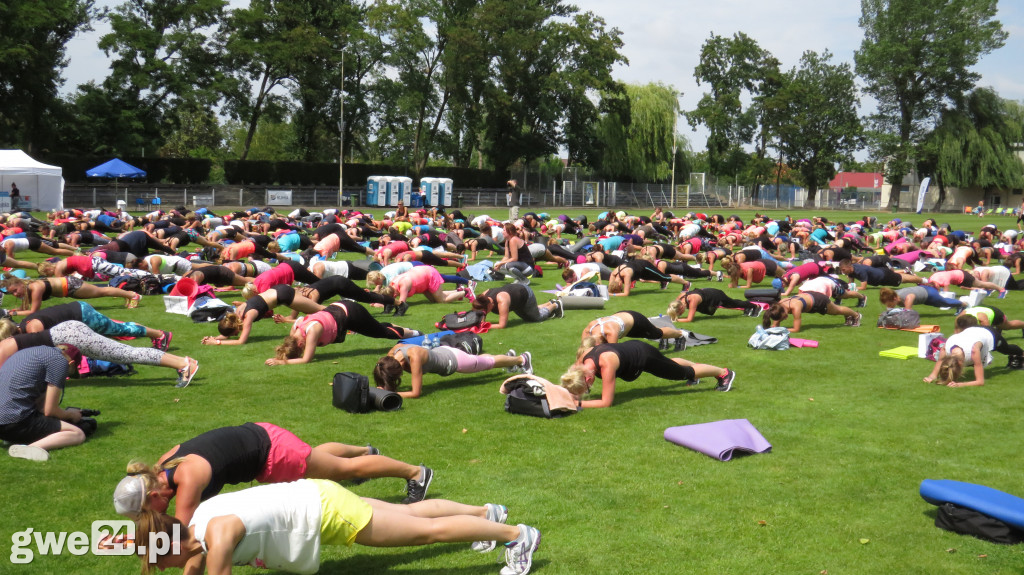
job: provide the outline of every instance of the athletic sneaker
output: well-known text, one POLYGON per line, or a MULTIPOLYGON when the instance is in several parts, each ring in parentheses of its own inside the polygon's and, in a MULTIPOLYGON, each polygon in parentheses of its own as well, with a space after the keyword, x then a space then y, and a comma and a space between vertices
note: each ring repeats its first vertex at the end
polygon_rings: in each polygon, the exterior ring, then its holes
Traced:
POLYGON ((660 284, 660 289, 662 290, 666 290, 668 287, 670 283, 669 281, 661 281, 660 284))
POLYGON ((730 391, 736 375, 734 371, 728 368, 725 376, 716 377, 717 384, 715 388, 716 391, 726 392, 730 391))
POLYGON ((663 351, 667 351, 668 350, 670 346, 669 339, 663 338, 659 340, 659 350, 663 351))
MULTIPOLYGON (((507 507, 503 505, 489 503, 485 504, 486 510, 486 520, 502 524, 506 523, 508 515, 507 507)), ((471 549, 478 552, 483 553, 493 550, 496 546, 496 541, 477 541, 471 544, 471 549)))
MULTIPOLYGON (((513 373, 511 374, 519 373, 521 370, 520 366, 516 365, 512 365, 514 366, 506 367, 505 369, 507 373, 513 373)), ((507 351, 506 355, 510 357, 516 357, 519 355, 513 348, 507 351)))
POLYGON ((409 304, 406 302, 402 302, 395 307, 395 311, 393 315, 397 317, 404 316, 409 308, 409 304))
POLYGON ((685 337, 679 337, 675 339, 673 350, 675 352, 680 352, 685 350, 686 345, 686 341, 685 337))
POLYGON ((136 293, 132 297, 127 299, 125 307, 131 309, 137 308, 142 297, 141 294, 136 293))
POLYGON ((720 282, 722 282, 724 278, 724 273, 721 271, 714 271, 715 281, 720 282))
POLYGON ((523 358, 523 363, 520 367, 521 373, 529 374, 533 374, 532 358, 532 354, 528 351, 523 353, 519 356, 523 358))
POLYGON ((407 481, 407 495, 402 501, 403 504, 409 504, 418 502, 424 499, 427 491, 432 480, 433 472, 431 469, 421 464, 421 480, 412 479, 407 481))
POLYGON ((865 297, 859 300, 856 305, 857 308, 862 308, 866 307, 867 302, 867 298, 865 295, 865 297))
POLYGON ((173 337, 173 333, 168 331, 162 331, 161 335, 158 339, 153 341, 153 347, 162 351, 166 352, 169 347, 171 340, 173 337))
POLYGON ((178 370, 179 377, 175 387, 179 388, 183 388, 189 385, 199 369, 199 365, 197 360, 193 369, 192 365, 193 359, 189 357, 185 357, 187 364, 184 368, 178 370))
POLYGON ((854 319, 850 322, 850 326, 853 327, 859 327, 861 324, 862 314, 858 312, 854 319))
POLYGON ((539 546, 541 538, 541 533, 537 529, 520 523, 520 534, 516 540, 506 544, 505 554, 506 566, 500 570, 500 575, 526 575, 530 571, 532 564, 532 556, 539 546))
POLYGON ((554 318, 564 318, 564 304, 560 298, 555 298, 557 299, 552 300, 556 307, 552 314, 554 318))
POLYGON ((11 457, 35 461, 47 461, 49 458, 49 453, 44 449, 35 446, 15 444, 9 447, 8 452, 11 457))
POLYGON ((385 304, 382 313, 385 314, 393 314, 395 307, 393 304, 385 304))

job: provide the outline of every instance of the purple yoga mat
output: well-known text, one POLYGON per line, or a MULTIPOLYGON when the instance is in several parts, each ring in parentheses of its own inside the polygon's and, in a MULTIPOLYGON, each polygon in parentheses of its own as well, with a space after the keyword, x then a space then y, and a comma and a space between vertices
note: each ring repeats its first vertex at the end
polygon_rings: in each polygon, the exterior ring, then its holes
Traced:
POLYGON ((722 461, 730 461, 735 450, 739 450, 754 453, 765 453, 771 450, 771 445, 747 419, 734 419, 667 428, 664 434, 666 440, 702 453, 722 461))

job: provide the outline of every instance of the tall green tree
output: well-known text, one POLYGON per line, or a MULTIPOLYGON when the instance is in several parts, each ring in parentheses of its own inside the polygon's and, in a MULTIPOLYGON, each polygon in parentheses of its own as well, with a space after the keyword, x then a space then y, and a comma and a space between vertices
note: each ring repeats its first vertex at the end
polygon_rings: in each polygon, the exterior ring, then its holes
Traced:
POLYGON ((245 123, 246 132, 238 153, 241 160, 247 159, 258 127, 265 113, 280 117, 289 105, 287 89, 293 79, 295 66, 306 50, 302 20, 290 17, 290 4, 269 0, 251 0, 248 6, 231 10, 217 36, 218 48, 222 52, 224 110, 230 118, 245 123))
POLYGON ((816 191, 835 176, 837 165, 850 159, 862 142, 862 127, 857 111, 859 101, 852 71, 847 63, 831 64, 832 55, 827 51, 820 55, 812 51, 803 53, 798 67, 788 73, 781 89, 774 99, 775 116, 780 120, 775 127, 778 137, 778 147, 790 167, 799 172, 808 191, 808 200, 811 206, 815 205, 816 191))
MULTIPOLYGON (((712 173, 718 176, 735 176, 746 161, 747 156, 741 147, 753 141, 761 117, 760 108, 754 105, 744 106, 745 99, 760 103, 762 94, 768 93, 772 85, 770 81, 778 78, 778 61, 758 45, 756 41, 742 33, 737 33, 731 39, 713 34, 701 47, 699 63, 695 69, 697 82, 708 86, 709 91, 703 95, 695 109, 685 114, 691 126, 703 125, 710 131, 707 143, 708 159, 712 173)), ((762 130, 762 139, 766 143, 769 135, 762 130)))
POLYGON ((991 88, 978 88, 969 93, 959 106, 944 109, 935 128, 925 139, 921 148, 918 168, 921 173, 933 176, 940 192, 933 209, 938 210, 945 201, 947 185, 962 188, 981 188, 987 191, 998 188, 1007 189, 1024 187, 1024 164, 1016 152, 1024 138, 1024 110, 1020 103, 1002 99, 991 88))
POLYGON ((149 130, 160 129, 155 141, 151 132, 141 136, 159 147, 164 138, 176 129, 177 115, 170 112, 179 106, 186 105, 212 110, 220 99, 219 51, 213 40, 216 28, 223 19, 226 0, 129 0, 119 5, 106 15, 112 30, 100 39, 99 46, 112 59, 111 74, 103 83, 104 89, 120 102, 131 107, 128 112, 140 119, 149 130))
POLYGON ((862 0, 860 23, 865 35, 861 45, 855 54, 856 71, 865 83, 865 90, 877 100, 878 110, 869 119, 871 130, 869 134, 874 154, 886 159, 885 177, 893 186, 889 207, 898 207, 901 182, 918 153, 930 121, 934 120, 944 104, 959 102, 981 76, 970 69, 984 55, 1002 46, 1007 36, 996 16, 998 0, 862 0))
POLYGON ((663 181, 670 178, 675 124, 679 112, 678 93, 670 87, 660 84, 651 83, 646 85, 626 85, 628 101, 620 112, 607 114, 601 119, 599 131, 604 145, 601 164, 601 172, 608 178, 622 178, 642 182, 663 181))
POLYGON ((483 45, 491 73, 479 80, 482 85, 483 150, 496 170, 505 171, 516 160, 528 161, 554 153, 567 141, 564 125, 567 110, 595 117, 596 113, 584 112, 587 106, 597 106, 587 97, 615 87, 610 68, 622 58, 618 51, 621 46, 620 32, 616 29, 608 30, 603 19, 589 13, 580 13, 576 7, 556 0, 484 0, 476 10, 476 21, 487 40, 483 45))
POLYGON ((6 0, 0 4, 0 116, 0 141, 6 147, 20 147, 32 152, 39 147, 49 145, 55 137, 54 114, 60 106, 58 91, 63 84, 61 73, 67 65, 66 46, 75 34, 89 29, 90 22, 95 13, 92 0, 6 0))
MULTIPOLYGON (((296 130, 296 140, 302 160, 311 161, 332 161, 338 157, 338 118, 342 59, 347 57, 350 40, 362 26, 364 8, 348 0, 325 2, 318 0, 296 0, 276 3, 281 11, 287 6, 289 17, 303 23, 300 37, 293 39, 304 47, 304 51, 296 62, 291 93, 295 106, 292 122, 296 130)), ((346 65, 346 77, 350 71, 346 65)))

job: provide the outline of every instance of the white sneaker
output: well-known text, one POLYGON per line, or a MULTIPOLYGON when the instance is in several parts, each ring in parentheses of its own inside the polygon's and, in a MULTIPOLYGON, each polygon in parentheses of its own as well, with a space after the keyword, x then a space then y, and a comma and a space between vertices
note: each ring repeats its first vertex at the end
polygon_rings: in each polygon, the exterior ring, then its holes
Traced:
POLYGON ((9 455, 12 457, 34 461, 45 461, 49 460, 49 453, 45 450, 41 448, 33 446, 15 444, 17 445, 11 445, 8 451, 9 455))
POLYGON ((506 566, 500 570, 500 575, 526 575, 530 571, 532 564, 532 555, 539 547, 541 535, 537 529, 520 523, 520 534, 515 541, 506 544, 505 554, 506 566))
MULTIPOLYGON (((486 515, 486 520, 504 524, 506 523, 508 516, 508 509, 503 505, 487 503, 486 506, 487 510, 486 515)), ((483 553, 493 550, 496 546, 496 541, 477 541, 471 544, 471 549, 478 552, 483 553)))

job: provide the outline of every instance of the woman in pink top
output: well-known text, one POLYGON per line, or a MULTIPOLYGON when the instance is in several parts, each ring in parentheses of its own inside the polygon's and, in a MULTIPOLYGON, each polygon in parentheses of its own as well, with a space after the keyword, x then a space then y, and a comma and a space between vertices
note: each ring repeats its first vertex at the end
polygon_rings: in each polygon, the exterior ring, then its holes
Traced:
POLYGON ((970 272, 959 270, 948 270, 934 273, 923 283, 939 288, 945 288, 951 285, 955 285, 965 289, 980 289, 993 290, 999 292, 1005 291, 995 284, 975 278, 970 272))
POLYGON ((449 303, 460 300, 467 294, 463 291, 445 291, 441 289, 444 280, 436 269, 430 266, 423 265, 414 267, 410 270, 395 277, 389 286, 382 290, 382 294, 394 296, 396 303, 395 316, 403 316, 408 308, 407 300, 410 295, 423 294, 430 301, 434 303, 449 303))
POLYGON ((279 365, 308 363, 313 359, 317 347, 344 342, 348 330, 368 337, 395 340, 422 335, 421 332, 388 323, 380 323, 364 308, 357 303, 346 299, 327 306, 321 311, 301 318, 294 323, 290 333, 276 350, 275 358, 266 359, 265 365, 279 365))
POLYGON ((381 237, 381 244, 376 253, 375 258, 380 262, 382 266, 387 266, 390 262, 392 258, 411 249, 408 242, 402 241, 392 240, 387 236, 381 237))

